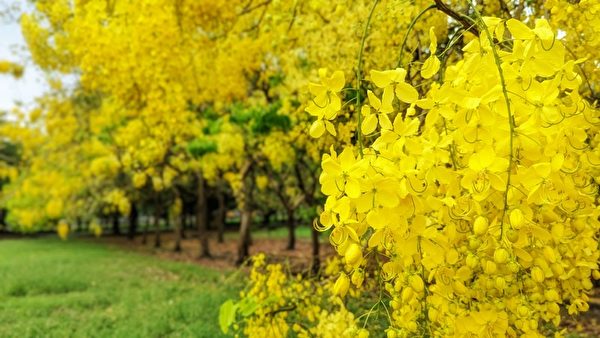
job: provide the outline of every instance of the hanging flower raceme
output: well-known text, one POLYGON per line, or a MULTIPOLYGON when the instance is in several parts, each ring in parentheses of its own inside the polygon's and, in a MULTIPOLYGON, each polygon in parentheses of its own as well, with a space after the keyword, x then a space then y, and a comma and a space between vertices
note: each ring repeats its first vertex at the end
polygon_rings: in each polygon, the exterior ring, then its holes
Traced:
MULTIPOLYGON (((390 305, 388 337, 437 336, 541 337, 545 323, 557 326, 561 321, 560 307, 565 306, 571 315, 586 310, 592 276, 598 277, 600 210, 597 205, 599 163, 598 159, 598 111, 578 94, 581 77, 572 69, 577 60, 567 61, 564 47, 545 20, 536 20, 533 29, 515 19, 483 18, 480 22, 481 35, 463 47, 464 58, 446 66, 443 82, 431 86, 421 99, 413 86, 407 82, 405 69, 372 71, 368 105, 363 106, 362 133, 370 135, 359 157, 358 147, 345 146, 339 154, 333 149, 322 158, 321 190, 328 198, 320 218, 321 230, 332 229, 330 239, 346 266, 333 287, 333 293, 343 296, 353 289, 349 277, 363 272, 371 257, 378 257, 378 271, 390 305), (423 112, 415 115, 415 105, 423 112)), ((436 55, 437 42, 432 29, 430 55, 421 69, 422 78, 430 79, 439 71, 440 63, 436 55)), ((322 90, 314 100, 322 100, 322 90)))

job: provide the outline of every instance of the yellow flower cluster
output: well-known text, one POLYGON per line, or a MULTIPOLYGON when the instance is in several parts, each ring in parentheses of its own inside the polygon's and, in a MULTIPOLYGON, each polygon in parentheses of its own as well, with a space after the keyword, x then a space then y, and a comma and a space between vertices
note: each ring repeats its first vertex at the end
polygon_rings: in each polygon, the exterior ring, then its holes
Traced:
POLYGON ((103 200, 108 206, 107 212, 118 212, 123 215, 128 215, 131 210, 131 206, 130 202, 123 191, 118 189, 115 189, 110 191, 105 195, 103 200))
POLYGON ((10 74, 14 77, 16 78, 20 78, 23 74, 24 70, 22 66, 19 65, 12 62, 1 60, 0 61, 0 74, 10 74))
MULTIPOLYGON (((464 58, 447 66, 439 83, 433 83, 422 97, 405 79, 407 72, 404 68, 371 72, 371 89, 368 93, 368 103, 361 110, 365 118, 361 127, 367 137, 361 151, 347 144, 339 154, 333 149, 323 156, 320 182, 327 199, 320 221, 322 230, 332 229, 330 239, 352 275, 368 265, 369 260, 380 262, 377 271, 384 283, 391 309, 387 337, 433 336, 438 337, 542 337, 542 323, 560 324, 560 307, 565 305, 570 315, 586 310, 592 275, 598 276, 600 213, 597 203, 600 150, 597 146, 600 112, 579 94, 582 79, 574 67, 581 61, 567 58, 565 48, 556 38, 547 21, 538 18, 533 29, 516 20, 485 17, 477 23, 482 34, 463 47, 464 58)), ((339 114, 342 104, 336 94, 344 85, 345 79, 321 77, 322 83, 310 86, 315 97, 306 110, 317 118, 310 134, 320 137, 322 129, 333 130, 332 119, 339 114)), ((350 284, 348 275, 342 272, 333 289, 343 297, 350 284)), ((438 61, 429 61, 423 78, 431 78, 439 67, 438 61)), ((433 38, 431 49, 435 51, 436 43, 433 38)))
MULTIPOLYGON (((331 293, 331 280, 325 279, 319 282, 312 277, 292 276, 286 272, 281 264, 266 264, 264 253, 254 256, 247 289, 240 294, 242 300, 235 305, 238 323, 226 323, 227 326, 232 325, 238 332, 236 336, 242 333, 247 337, 267 337, 271 338, 285 337, 291 334, 300 338, 317 337, 331 338, 336 337, 355 337, 366 338, 369 334, 367 330, 359 326, 356 318, 346 307, 340 298, 331 293)), ((331 260, 326 269, 332 272, 339 270, 339 261, 331 260)), ((235 314, 232 319, 236 318, 235 314)))
POLYGON ((549 20, 554 27, 560 27, 565 40, 566 52, 572 57, 585 58, 585 61, 578 65, 576 71, 582 75, 584 82, 581 87, 581 91, 592 99, 596 99, 600 98, 600 93, 598 87, 594 85, 600 80, 600 71, 596 62, 600 59, 600 2, 591 0, 572 1, 564 0, 550 0, 543 3, 544 9, 550 11, 549 20))

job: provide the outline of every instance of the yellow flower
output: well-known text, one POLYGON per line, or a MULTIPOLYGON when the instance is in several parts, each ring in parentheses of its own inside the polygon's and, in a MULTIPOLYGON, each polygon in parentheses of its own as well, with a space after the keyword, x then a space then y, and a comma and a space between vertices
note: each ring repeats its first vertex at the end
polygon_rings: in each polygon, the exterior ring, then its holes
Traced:
POLYGON ((327 70, 323 68, 319 70, 320 84, 312 83, 309 84, 309 90, 315 96, 306 108, 306 112, 318 118, 312 124, 309 131, 310 135, 315 138, 322 136, 325 130, 329 131, 334 137, 336 134, 335 128, 330 121, 336 118, 342 106, 341 99, 338 94, 345 85, 345 80, 343 72, 339 71, 335 71, 329 78, 327 75, 327 70))
POLYGON ((413 86, 405 82, 406 70, 402 68, 397 68, 394 70, 379 71, 373 70, 371 72, 371 79, 376 86, 384 89, 384 97, 387 97, 394 93, 398 99, 406 103, 413 103, 417 101, 419 97, 418 93, 413 86))
POLYGON ((362 170, 359 162, 355 157, 351 148, 345 148, 339 156, 332 150, 330 155, 326 154, 323 156, 322 165, 323 171, 319 179, 322 192, 327 195, 338 195, 344 193, 351 198, 358 198, 361 194, 360 179, 362 170))
POLYGON ((430 44, 429 48, 430 56, 426 59, 421 68, 421 75, 424 79, 428 79, 432 77, 439 70, 441 62, 440 61, 436 54, 437 48, 437 38, 435 34, 434 27, 431 27, 429 32, 430 40, 430 44))
POLYGON ((392 123, 387 115, 393 111, 392 103, 393 99, 393 92, 389 91, 385 91, 382 100, 380 100, 370 90, 367 92, 370 105, 363 105, 361 112, 364 116, 364 120, 361 126, 361 131, 365 134, 370 134, 376 129, 378 122, 382 129, 392 129, 392 123), (372 107, 375 112, 373 115, 371 109, 372 107))

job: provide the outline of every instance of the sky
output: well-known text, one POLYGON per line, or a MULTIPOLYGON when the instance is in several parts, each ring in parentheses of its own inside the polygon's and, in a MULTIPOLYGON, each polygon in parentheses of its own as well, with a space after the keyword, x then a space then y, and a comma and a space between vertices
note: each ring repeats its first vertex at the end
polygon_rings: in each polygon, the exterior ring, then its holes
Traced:
MULTIPOLYGON (((43 72, 33 65, 29 55, 26 51, 26 45, 23 37, 21 33, 19 23, 15 22, 14 18, 0 17, 0 60, 6 60, 18 63, 25 66, 24 76, 20 79, 16 79, 9 75, 4 74, 0 74, 0 111, 10 111, 14 106, 16 102, 20 102, 27 106, 32 104, 35 98, 44 93, 46 88, 44 75, 43 72)), ((14 0, 0 0, 0 11, 6 9, 14 0)))

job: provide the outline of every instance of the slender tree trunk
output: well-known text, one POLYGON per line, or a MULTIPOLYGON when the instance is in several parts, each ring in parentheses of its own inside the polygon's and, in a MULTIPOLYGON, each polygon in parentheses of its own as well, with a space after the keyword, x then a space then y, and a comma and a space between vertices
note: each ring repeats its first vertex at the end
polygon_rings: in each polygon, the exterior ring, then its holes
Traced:
POLYGON ((287 215, 287 224, 289 233, 288 235, 288 239, 287 250, 294 250, 295 248, 296 241, 295 230, 296 225, 295 222, 295 213, 294 209, 290 208, 286 209, 287 215))
POLYGON ((272 216, 275 215, 275 210, 271 210, 273 209, 269 210, 263 215, 263 217, 261 227, 266 229, 270 228, 272 216))
POLYGON ((6 209, 4 208, 0 208, 0 232, 5 230, 6 225, 5 223, 6 213, 6 209))
POLYGON ((207 221, 207 200, 205 182, 204 178, 200 172, 198 175, 198 191, 196 211, 196 223, 198 231, 198 235, 200 243, 200 257, 210 257, 208 226, 207 221))
POLYGON ((165 208, 165 212, 164 210, 162 214, 162 218, 164 221, 164 225, 165 229, 169 230, 171 228, 171 224, 170 222, 171 220, 168 213, 168 208, 165 208))
POLYGON ((180 213, 178 214, 174 212, 169 213, 167 217, 172 219, 170 221, 173 223, 175 235, 175 239, 174 252, 181 252, 181 242, 183 234, 183 228, 182 215, 184 215, 183 208, 183 204, 180 198, 179 190, 175 189, 175 203, 181 203, 180 208, 176 211, 180 213))
POLYGON ((319 237, 320 233, 313 227, 311 227, 311 231, 312 253, 312 270, 315 274, 320 268, 320 248, 319 237))
POLYGON ((182 252, 181 243, 183 231, 183 225, 181 221, 181 217, 177 215, 174 215, 173 220, 172 220, 174 225, 176 238, 175 237, 175 241, 174 252, 182 252))
POLYGON ((240 190, 242 194, 242 200, 238 202, 239 204, 241 214, 240 227, 240 231, 238 243, 238 253, 236 263, 239 265, 243 263, 249 257, 249 247, 251 244, 251 238, 250 231, 252 220, 251 197, 251 187, 247 181, 246 178, 250 171, 252 166, 252 162, 247 162, 241 172, 241 185, 240 190))
POLYGON ((148 218, 146 221, 143 229, 142 244, 147 244, 148 235, 149 229, 149 225, 148 218))
POLYGON ((112 214, 112 231, 114 235, 119 235, 121 234, 120 229, 120 216, 118 212, 116 212, 112 214))
POLYGON ((157 202, 155 208, 154 224, 155 234, 154 248, 159 248, 161 247, 160 228, 160 222, 162 213, 161 210, 160 204, 161 203, 157 202))
POLYGON ((128 219, 129 222, 128 237, 129 240, 132 241, 135 239, 135 235, 136 235, 139 222, 139 216, 136 204, 132 202, 131 210, 128 219))
POLYGON ((218 203, 218 209, 216 215, 215 221, 218 233, 218 243, 224 243, 225 222, 226 208, 224 195, 222 189, 219 187, 217 187, 216 195, 218 203))
POLYGON ((179 216, 179 221, 180 225, 179 225, 181 233, 181 239, 186 239, 186 231, 185 233, 186 225, 186 215, 182 210, 182 212, 179 216))

